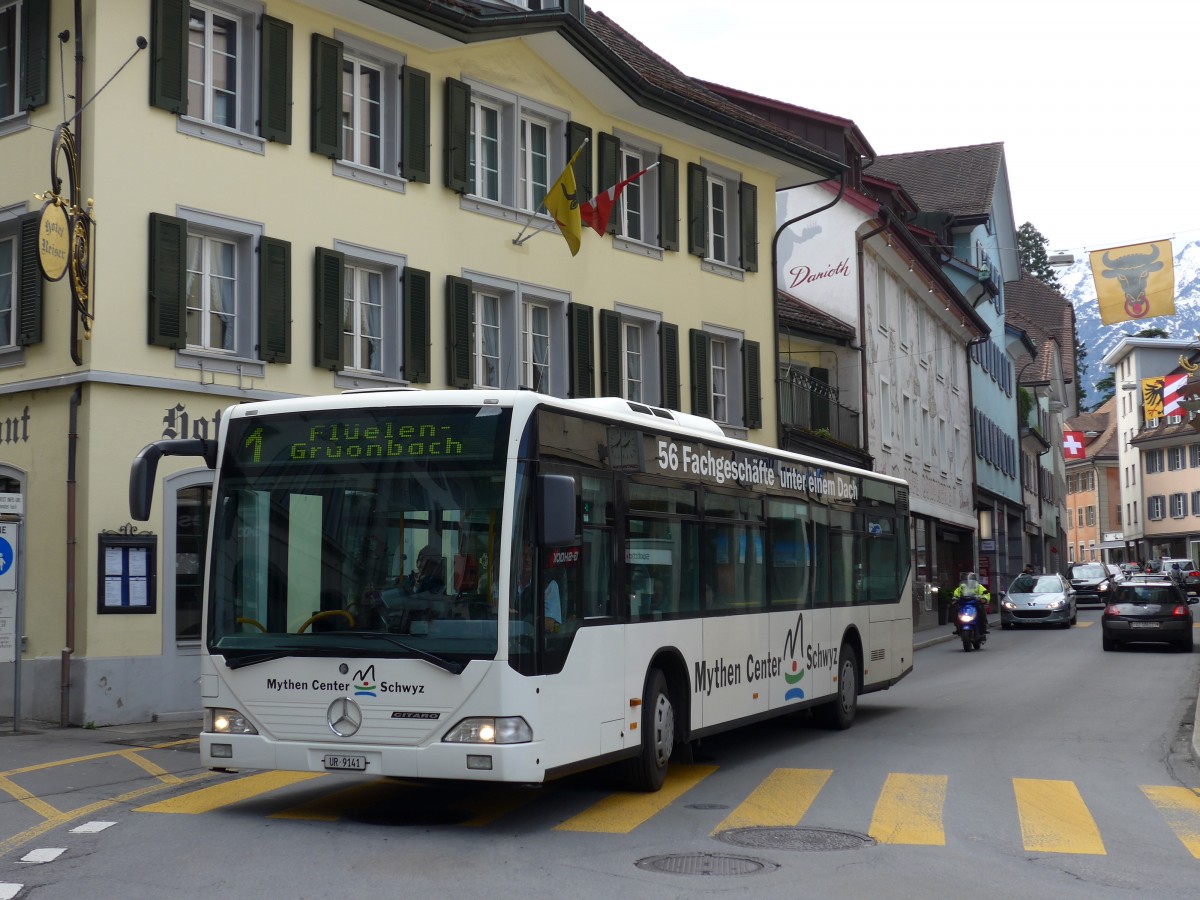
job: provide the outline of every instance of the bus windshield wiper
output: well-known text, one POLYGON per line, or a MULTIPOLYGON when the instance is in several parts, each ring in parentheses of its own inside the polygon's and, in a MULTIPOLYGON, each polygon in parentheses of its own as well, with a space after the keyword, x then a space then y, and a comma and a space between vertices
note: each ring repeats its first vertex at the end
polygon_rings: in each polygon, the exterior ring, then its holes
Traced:
POLYGON ((303 647, 244 654, 230 657, 226 651, 225 663, 227 668, 234 669, 296 656, 327 656, 340 655, 339 653, 323 648, 303 647))
POLYGON ((466 665, 433 654, 399 640, 389 634, 377 632, 346 632, 338 635, 339 638, 346 637, 356 637, 366 639, 376 639, 383 640, 412 654, 421 659, 456 675, 461 673, 466 665))

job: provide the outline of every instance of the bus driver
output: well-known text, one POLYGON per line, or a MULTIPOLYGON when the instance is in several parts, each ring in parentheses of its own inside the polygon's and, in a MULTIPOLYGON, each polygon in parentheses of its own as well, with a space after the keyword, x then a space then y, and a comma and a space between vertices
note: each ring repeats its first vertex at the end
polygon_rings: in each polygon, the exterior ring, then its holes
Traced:
MULTIPOLYGON (((530 594, 534 587, 533 548, 527 542, 522 549, 521 566, 515 604, 516 610, 524 610, 530 594)), ((547 632, 552 633, 559 631, 562 622, 561 603, 558 585, 551 579, 547 584, 543 594, 545 628, 547 632)))

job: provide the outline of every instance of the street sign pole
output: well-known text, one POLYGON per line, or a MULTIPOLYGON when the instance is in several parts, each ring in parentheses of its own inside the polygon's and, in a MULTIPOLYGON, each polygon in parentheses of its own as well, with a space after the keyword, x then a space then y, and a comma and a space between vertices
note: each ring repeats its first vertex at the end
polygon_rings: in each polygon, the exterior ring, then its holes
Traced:
POLYGON ((22 628, 19 592, 19 537, 20 525, 14 521, 0 521, 0 664, 13 662, 13 732, 19 731, 20 723, 21 669, 21 650, 20 645, 22 628))

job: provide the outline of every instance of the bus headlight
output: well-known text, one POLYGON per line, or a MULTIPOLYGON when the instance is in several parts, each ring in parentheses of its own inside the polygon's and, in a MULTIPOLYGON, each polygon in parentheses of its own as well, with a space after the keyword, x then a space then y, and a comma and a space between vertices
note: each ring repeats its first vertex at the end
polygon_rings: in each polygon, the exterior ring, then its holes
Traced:
POLYGON ((205 732, 228 735, 241 734, 258 734, 257 730, 244 715, 236 710, 221 708, 208 708, 205 712, 205 732))
POLYGON ((526 743, 532 741, 532 729, 522 717, 474 717, 462 720, 452 727, 443 738, 444 742, 482 744, 503 744, 526 743))

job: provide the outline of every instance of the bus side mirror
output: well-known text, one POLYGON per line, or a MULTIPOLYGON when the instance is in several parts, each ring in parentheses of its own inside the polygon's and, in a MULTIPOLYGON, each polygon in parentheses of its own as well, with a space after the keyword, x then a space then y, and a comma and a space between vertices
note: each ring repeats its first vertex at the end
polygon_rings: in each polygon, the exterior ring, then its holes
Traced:
POLYGON ((546 546, 560 546, 573 544, 576 540, 576 505, 575 482, 571 476, 554 474, 538 475, 540 500, 539 517, 539 543, 546 546))
POLYGON ((217 445, 216 440, 198 439, 177 439, 154 442, 148 445, 136 456, 131 467, 129 489, 130 516, 136 521, 145 521, 149 519, 158 462, 164 456, 198 456, 203 458, 208 468, 215 469, 217 445))

